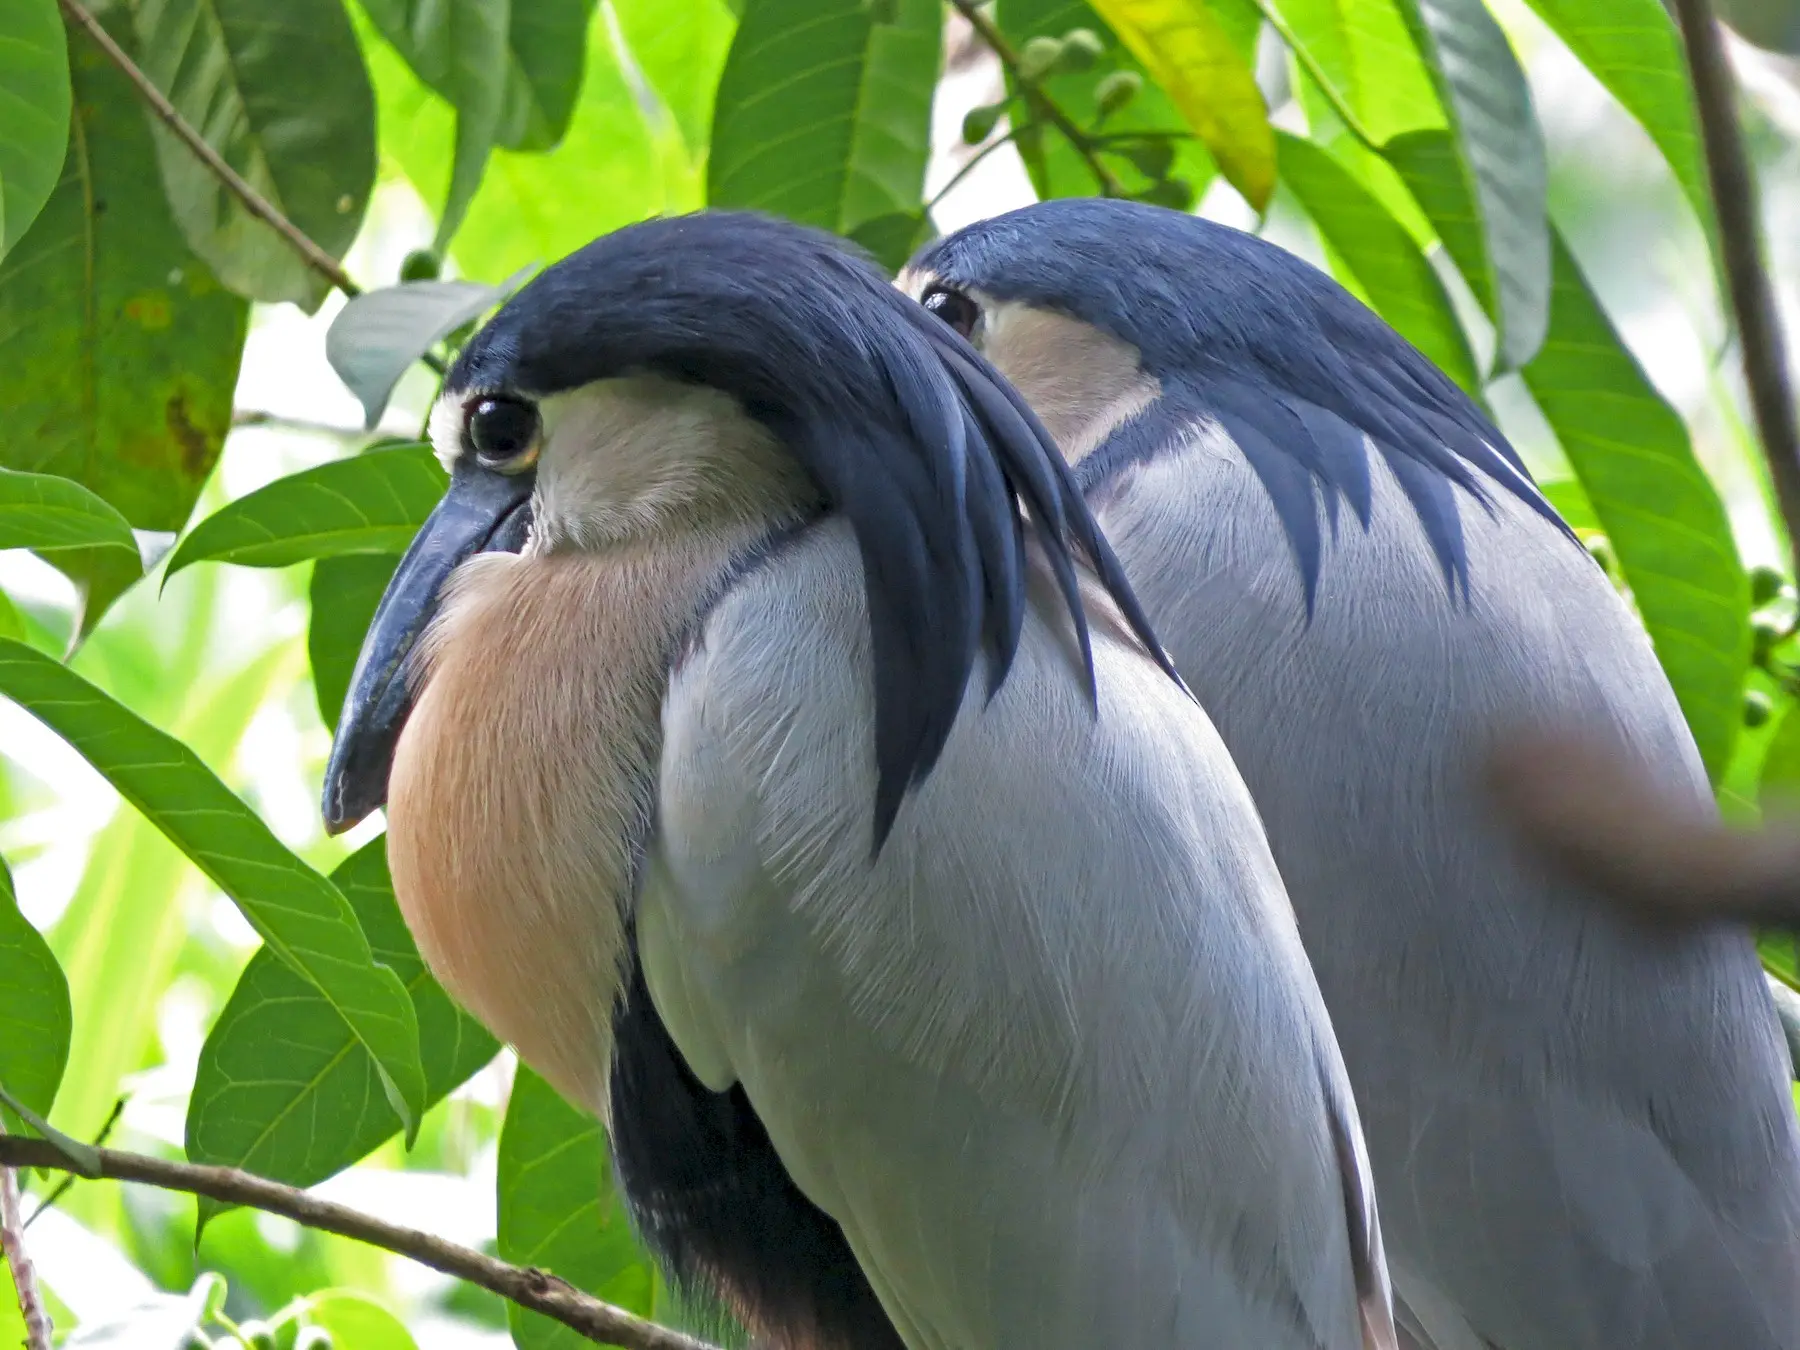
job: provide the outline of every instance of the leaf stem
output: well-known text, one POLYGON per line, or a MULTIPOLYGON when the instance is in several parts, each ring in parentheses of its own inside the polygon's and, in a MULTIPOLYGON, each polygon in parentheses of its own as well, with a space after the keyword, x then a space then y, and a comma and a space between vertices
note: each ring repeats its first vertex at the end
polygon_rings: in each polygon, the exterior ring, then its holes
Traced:
POLYGON ((1674 7, 1686 43, 1687 62, 1695 99, 1731 305, 1737 323, 1750 402, 1793 549, 1800 550, 1800 430, 1796 427, 1794 397, 1787 373, 1784 343, 1772 287, 1763 259, 1756 188, 1737 117, 1735 85, 1718 25, 1707 0, 1675 0, 1674 7))
POLYGON ((924 206, 924 213, 928 215, 977 167, 991 154, 1014 141, 1022 128, 1013 127, 1003 135, 982 146, 975 154, 970 157, 924 206))
POLYGON ((81 27, 134 86, 159 119, 188 148, 251 213, 279 234, 309 266, 349 297, 361 292, 339 263, 237 173, 185 119, 163 93, 78 0, 58 0, 67 19, 81 27))
POLYGON ((1122 197, 1127 195, 1122 185, 1102 159, 1094 142, 1042 88, 1038 78, 1024 75, 1021 57, 975 0, 950 0, 951 5, 962 15, 1010 74, 1034 113, 1059 131, 1084 161, 1105 196, 1122 197))
POLYGON ((24 1350, 51 1350, 52 1323, 44 1304, 32 1264, 24 1247, 19 1190, 15 1171, 10 1166, 0 1166, 0 1257, 9 1268, 25 1327, 24 1350))
MULTIPOLYGON (((234 1169, 175 1162, 118 1150, 99 1149, 100 1177, 197 1195, 286 1217, 307 1227, 344 1236, 395 1253, 488 1290, 521 1307, 547 1316, 593 1341, 634 1350, 714 1350, 710 1345, 590 1296, 544 1270, 516 1266, 421 1231, 394 1225, 294 1188, 234 1169)), ((68 1170, 72 1162, 50 1141, 0 1133, 0 1169, 29 1167, 68 1170)))

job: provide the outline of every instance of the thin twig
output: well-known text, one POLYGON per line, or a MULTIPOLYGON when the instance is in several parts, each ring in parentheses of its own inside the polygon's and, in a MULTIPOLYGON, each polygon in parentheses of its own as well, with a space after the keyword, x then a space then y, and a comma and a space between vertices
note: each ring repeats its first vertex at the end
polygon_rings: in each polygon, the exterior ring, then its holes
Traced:
POLYGON ((361 291, 337 262, 237 173, 185 119, 168 99, 78 0, 59 0, 64 14, 83 29, 127 78, 170 131, 239 199, 246 209, 278 233, 306 263, 337 288, 352 298, 361 291))
POLYGON ((1800 551, 1800 436, 1774 293, 1763 259, 1757 192, 1737 116, 1736 88, 1719 28, 1708 0, 1675 0, 1674 6, 1684 37, 1732 308, 1738 328, 1749 395, 1779 503, 1794 548, 1800 551))
POLYGON ((19 1190, 15 1171, 10 1167, 0 1166, 0 1259, 9 1267, 25 1329, 24 1350, 51 1350, 52 1324, 36 1280, 35 1272, 24 1246, 19 1190))
MULTIPOLYGON (((234 1169, 173 1162, 123 1151, 99 1149, 100 1177, 194 1194, 286 1217, 304 1226, 343 1236, 402 1255, 429 1267, 489 1290, 524 1308, 545 1315, 596 1342, 638 1350, 715 1350, 704 1342, 649 1321, 583 1293, 547 1271, 513 1265, 418 1230, 393 1225, 311 1194, 234 1169)), ((0 1167, 34 1167, 67 1170, 71 1164, 52 1142, 0 1133, 0 1167)))
POLYGON ((1060 132, 1085 162, 1106 197, 1123 197, 1127 195, 1122 185, 1102 159, 1097 148, 1086 133, 1044 92, 1038 80, 1024 76, 1021 58, 990 18, 982 12, 976 0, 950 0, 951 4, 966 20, 1012 76, 1020 91, 1034 112, 1060 132))

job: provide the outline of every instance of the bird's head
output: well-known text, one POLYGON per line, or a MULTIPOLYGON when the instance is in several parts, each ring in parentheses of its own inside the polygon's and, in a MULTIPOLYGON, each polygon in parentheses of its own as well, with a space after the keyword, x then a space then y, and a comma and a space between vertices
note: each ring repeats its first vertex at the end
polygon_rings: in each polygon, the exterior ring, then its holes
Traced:
POLYGON ((604 237, 548 269, 511 299, 458 355, 430 419, 431 437, 452 484, 399 565, 368 632, 336 735, 323 793, 327 826, 342 830, 379 806, 410 701, 407 664, 448 579, 463 561, 484 550, 603 552, 673 532, 763 525, 770 535, 827 511, 849 517, 863 557, 876 642, 905 694, 877 695, 878 755, 888 806, 935 761, 976 653, 986 644, 1003 674, 1023 613, 1022 548, 1028 530, 1066 567, 1072 549, 1096 560, 1127 615, 1149 631, 1041 424, 970 347, 892 288, 867 260, 827 234, 755 215, 704 213, 643 223, 604 237))
POLYGON ((1076 198, 1047 201, 972 225, 924 247, 899 277, 898 286, 972 343, 1027 398, 1071 462, 1079 463, 1121 428, 1148 429, 1150 441, 1178 439, 1200 421, 1218 423, 1243 447, 1268 489, 1302 566, 1309 603, 1318 565, 1315 491, 1346 496, 1367 523, 1367 442, 1393 470, 1416 509, 1452 589, 1468 580, 1452 484, 1479 502, 1497 484, 1567 533, 1506 440, 1474 400, 1375 313, 1323 272, 1269 241, 1196 216, 1116 199, 1076 198))

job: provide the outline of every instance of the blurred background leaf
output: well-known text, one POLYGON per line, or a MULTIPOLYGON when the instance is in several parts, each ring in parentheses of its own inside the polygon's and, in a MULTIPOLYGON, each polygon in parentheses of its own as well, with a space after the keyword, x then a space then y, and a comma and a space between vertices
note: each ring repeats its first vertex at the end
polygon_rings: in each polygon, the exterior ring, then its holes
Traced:
POLYGON ((65 39, 55 0, 15 0, 0 11, 0 260, 25 233, 56 184, 68 143, 71 96, 65 39))

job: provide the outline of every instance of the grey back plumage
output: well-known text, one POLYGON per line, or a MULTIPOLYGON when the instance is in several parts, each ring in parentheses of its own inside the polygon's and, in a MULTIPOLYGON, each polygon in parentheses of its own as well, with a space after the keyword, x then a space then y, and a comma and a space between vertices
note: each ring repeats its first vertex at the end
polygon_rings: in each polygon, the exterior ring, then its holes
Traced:
POLYGON ((1649 771, 1704 810, 1710 797, 1695 749, 1640 624, 1532 486, 1505 440, 1449 381, 1335 283, 1271 245, 1192 218, 1109 202, 1056 202, 981 224, 933 246, 914 266, 1001 299, 1057 309, 1137 346, 1160 394, 1080 463, 1083 485, 1178 668, 1221 730, 1264 819, 1353 1079, 1373 1158, 1396 1290, 1420 1344, 1446 1350, 1667 1350, 1710 1345, 1776 1350, 1800 1348, 1800 1155, 1786 1061, 1752 945, 1740 930, 1646 931, 1528 862, 1503 833, 1479 785, 1483 754, 1513 726, 1566 721, 1616 735, 1649 771))
POLYGON ((665 706, 659 817, 638 909, 640 953, 656 1004, 693 1071, 715 1092, 741 1083, 796 1183, 839 1223, 902 1336, 917 1350, 1139 1350, 1207 1346, 1287 1350, 1363 1350, 1364 1323, 1381 1336, 1388 1289, 1348 1082, 1248 795, 1206 718, 1116 624, 1093 624, 1098 714, 1069 670, 1074 637, 1046 603, 1053 587, 1040 573, 1010 680, 991 698, 973 683, 935 771, 907 801, 873 864, 863 848, 873 802, 868 628, 854 549, 841 523, 817 526, 731 589, 672 682, 665 706))
POLYGON ((1292 560, 1268 549, 1274 508, 1243 454, 1215 431, 1197 431, 1179 452, 1134 468, 1095 492, 1101 514, 1182 670, 1218 725, 1256 797, 1333 1017, 1368 1130, 1398 1294, 1428 1286, 1418 1300, 1503 1350, 1668 1350, 1707 1344, 1792 1350, 1800 1340, 1800 1165, 1784 1056, 1752 946, 1742 932, 1651 933, 1523 860, 1492 817, 1478 780, 1481 753, 1504 728, 1558 715, 1616 732, 1648 769, 1704 801, 1707 788, 1689 737, 1640 627, 1587 561, 1517 505, 1464 512, 1471 581, 1466 604, 1453 605, 1399 484, 1377 469, 1370 529, 1342 530, 1328 549, 1310 623, 1292 560))

